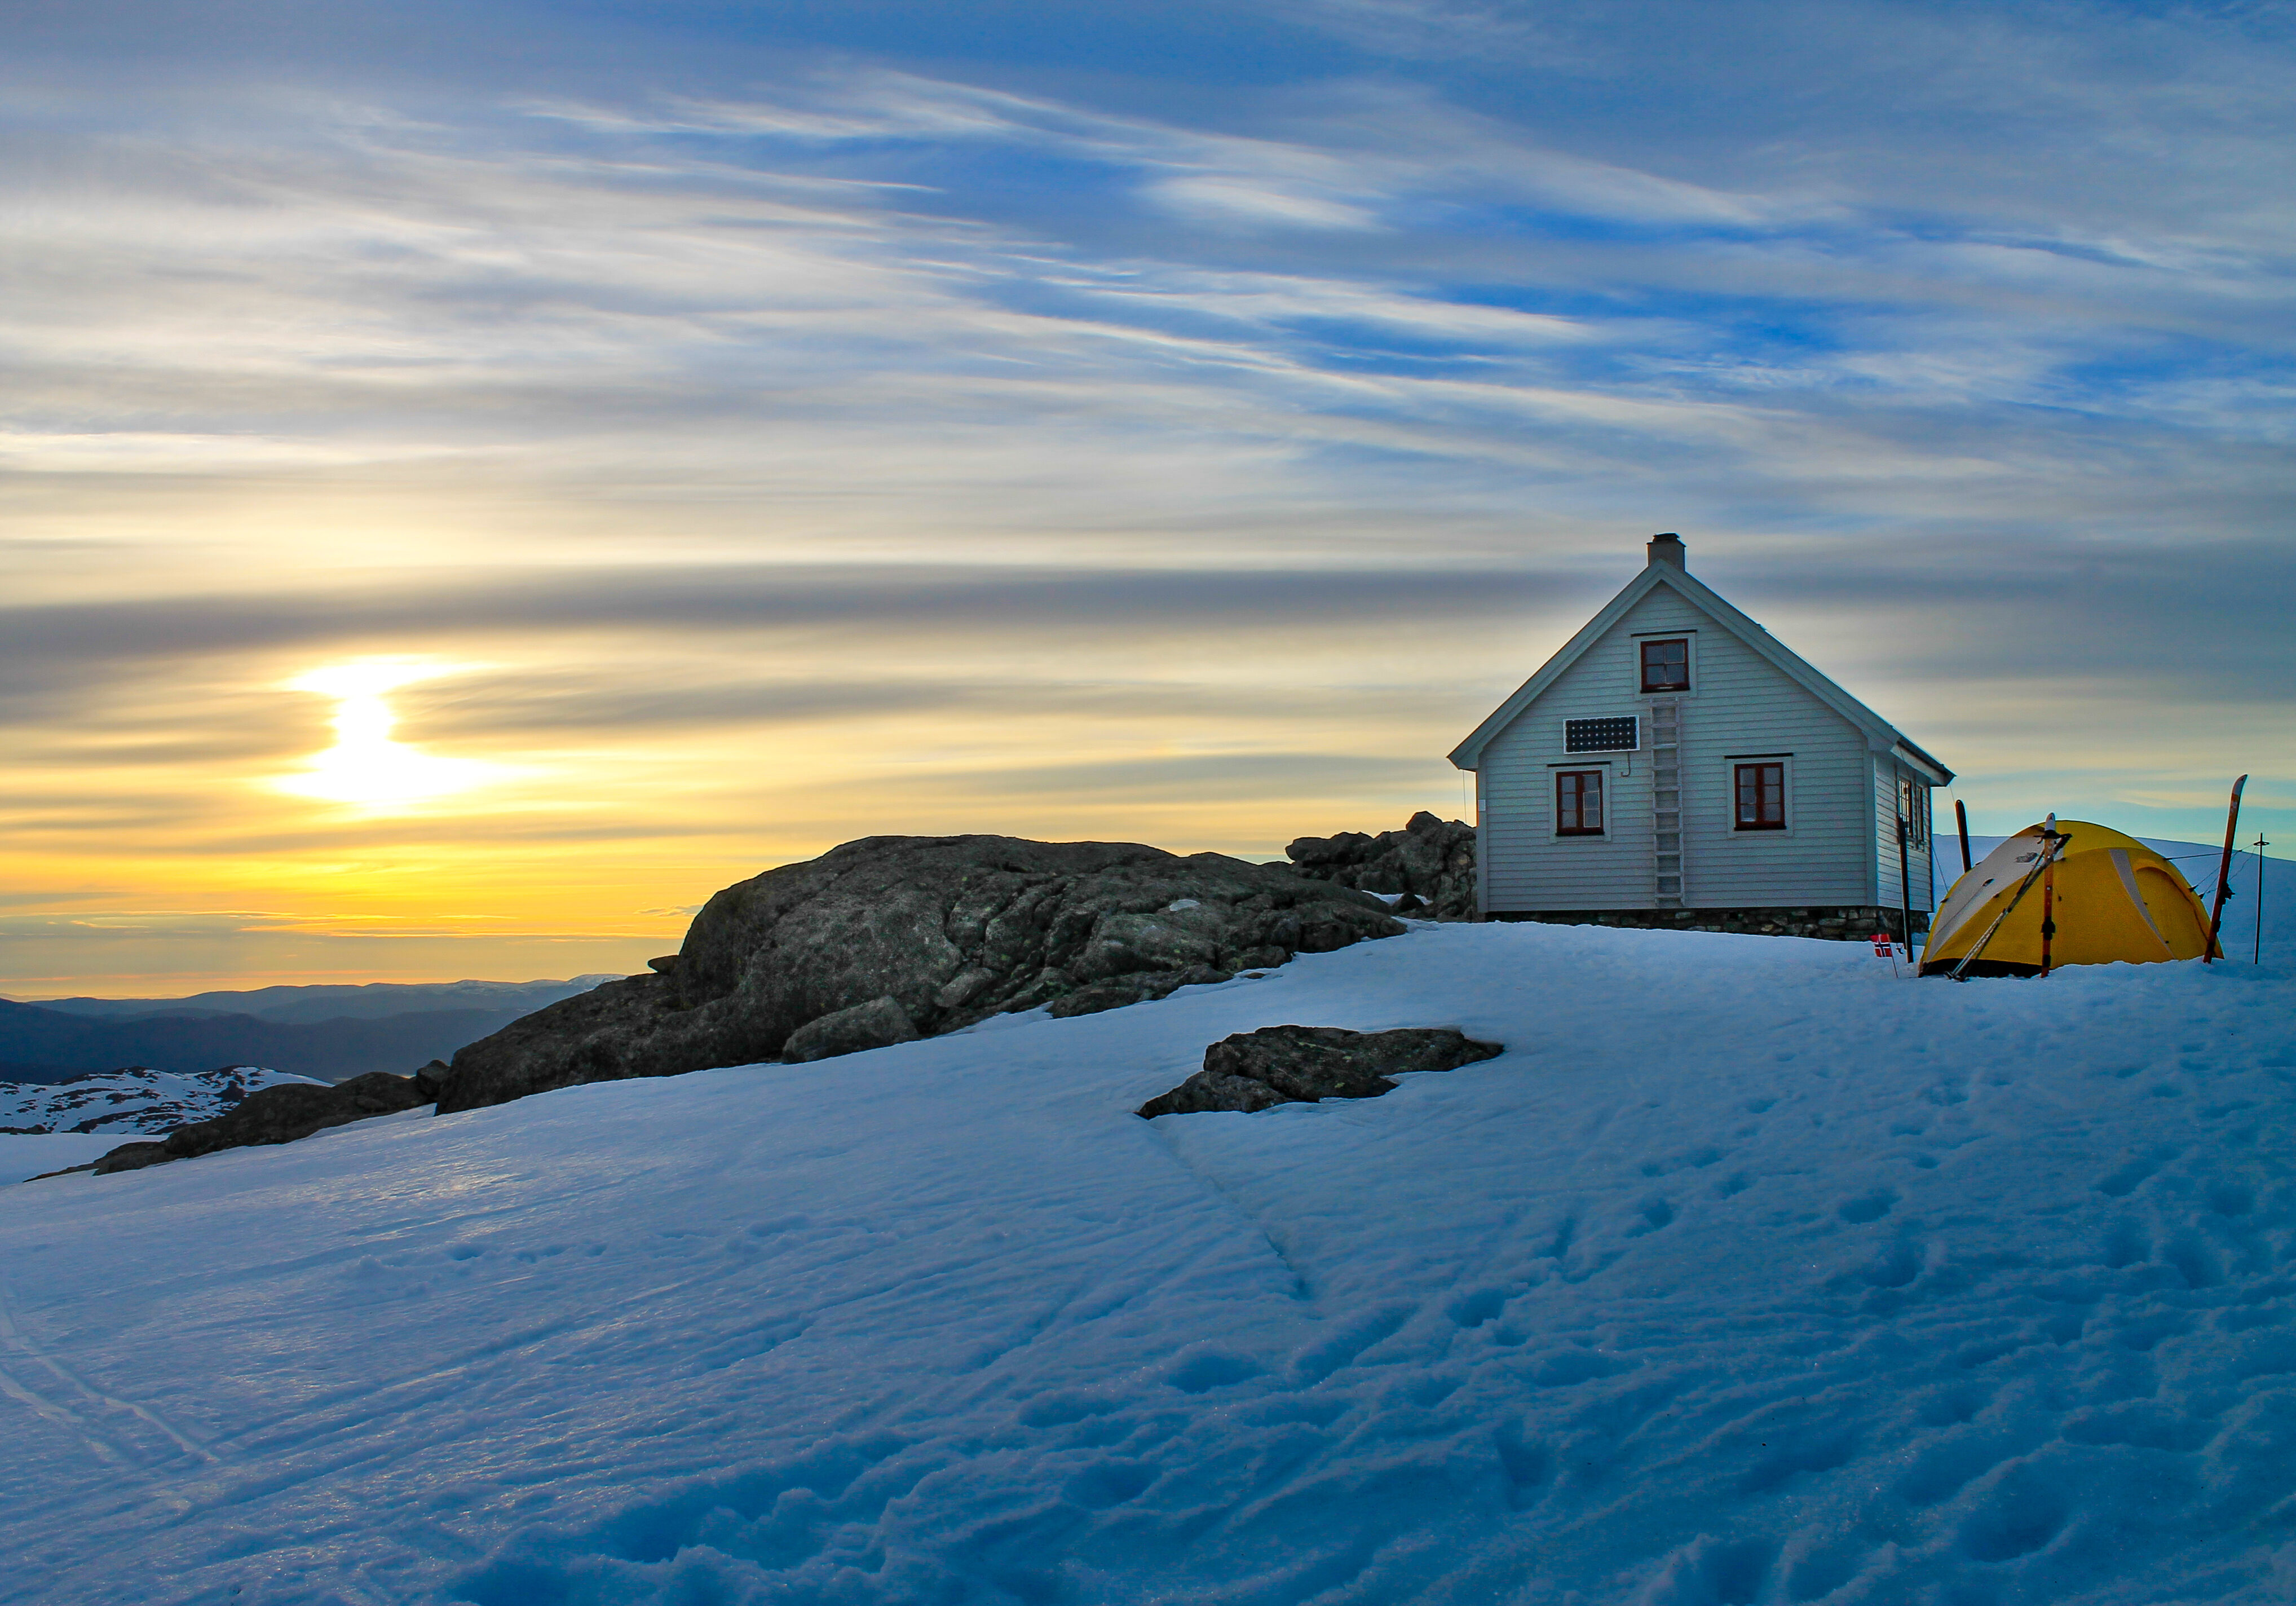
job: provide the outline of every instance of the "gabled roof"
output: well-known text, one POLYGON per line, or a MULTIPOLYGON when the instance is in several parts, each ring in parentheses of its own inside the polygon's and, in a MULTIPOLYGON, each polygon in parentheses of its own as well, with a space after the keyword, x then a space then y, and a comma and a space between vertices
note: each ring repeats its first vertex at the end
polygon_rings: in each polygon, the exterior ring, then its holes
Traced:
POLYGON ((1864 733, 1873 750, 1890 752, 1939 787, 1951 783, 1954 774, 1751 619, 1673 562, 1652 561, 1448 756, 1456 767, 1471 771, 1479 768, 1484 747, 1525 710, 1636 604, 1658 586, 1667 586, 1707 614, 1762 659, 1864 733))

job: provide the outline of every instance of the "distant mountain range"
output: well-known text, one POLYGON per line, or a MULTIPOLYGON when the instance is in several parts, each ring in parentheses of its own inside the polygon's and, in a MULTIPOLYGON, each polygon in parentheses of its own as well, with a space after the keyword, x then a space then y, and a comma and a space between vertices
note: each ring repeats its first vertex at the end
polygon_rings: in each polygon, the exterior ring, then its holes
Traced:
POLYGON ((257 1066, 331 1082, 379 1069, 405 1075, 541 1007, 619 977, 594 973, 564 980, 268 987, 243 992, 209 992, 178 999, 60 999, 30 1004, 0 1001, 0 1080, 53 1083, 71 1076, 134 1065, 177 1073, 227 1066, 257 1066))
POLYGON ((245 1015, 275 1022, 312 1024, 348 1019, 373 1020, 422 1012, 513 1009, 526 1013, 609 980, 621 979, 619 973, 594 973, 563 980, 546 979, 512 983, 469 979, 446 983, 278 986, 244 991, 212 991, 176 998, 69 998, 20 1001, 45 1010, 107 1020, 185 1014, 245 1015))

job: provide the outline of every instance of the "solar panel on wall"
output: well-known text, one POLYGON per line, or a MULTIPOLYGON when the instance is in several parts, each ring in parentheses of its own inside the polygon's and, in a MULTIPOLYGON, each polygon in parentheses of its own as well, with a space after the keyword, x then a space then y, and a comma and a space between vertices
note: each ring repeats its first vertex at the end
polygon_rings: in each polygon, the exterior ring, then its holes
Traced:
POLYGON ((1639 717, 1635 716, 1565 720, 1566 752, 1572 753, 1619 751, 1634 751, 1639 749, 1639 717))

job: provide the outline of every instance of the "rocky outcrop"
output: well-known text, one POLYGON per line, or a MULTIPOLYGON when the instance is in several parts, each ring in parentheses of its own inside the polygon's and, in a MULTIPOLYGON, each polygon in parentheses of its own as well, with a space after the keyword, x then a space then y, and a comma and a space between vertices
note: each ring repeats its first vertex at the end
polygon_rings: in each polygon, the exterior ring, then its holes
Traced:
POLYGON ((1421 810, 1400 830, 1374 835, 1347 831, 1330 837, 1301 837, 1285 849, 1296 874, 1394 897, 1393 913, 1438 920, 1472 920, 1477 916, 1475 828, 1421 810))
POLYGON ((162 1141, 133 1143, 113 1150, 94 1163, 98 1175, 130 1170, 235 1147, 290 1143, 326 1128, 428 1104, 433 1096, 415 1079, 373 1071, 337 1085, 295 1083, 264 1087, 247 1094, 222 1116, 177 1127, 162 1141))
POLYGON ((678 954, 641 975, 557 1003, 461 1050, 438 1083, 441 1112, 497 1103, 559 1086, 751 1063, 795 1053, 828 1054, 898 1040, 901 1019, 918 1035, 936 1036, 998 1013, 1046 1004, 1068 1014, 1155 997, 1182 986, 1403 931, 1375 899, 1339 886, 1304 881, 1290 871, 1205 853, 1184 857, 1137 844, 1037 842, 996 836, 871 838, 846 844, 815 860, 781 867, 718 892, 697 915, 678 954))
POLYGON ((1148 1102, 1136 1112, 1144 1118, 1204 1111, 1253 1111, 1283 1102, 1379 1096, 1394 1088, 1393 1077, 1412 1072, 1448 1070, 1503 1053, 1505 1045, 1472 1040, 1456 1028, 1406 1028, 1365 1034, 1341 1028, 1282 1025, 1233 1036, 1208 1047, 1201 1069, 1168 1093, 1148 1102))

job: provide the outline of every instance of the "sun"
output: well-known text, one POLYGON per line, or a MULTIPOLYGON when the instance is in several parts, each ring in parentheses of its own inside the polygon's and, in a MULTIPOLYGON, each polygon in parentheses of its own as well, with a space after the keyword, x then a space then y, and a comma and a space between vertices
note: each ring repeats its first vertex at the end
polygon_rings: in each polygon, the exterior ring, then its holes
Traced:
POLYGON ((304 772, 275 782, 280 791, 380 811, 401 808, 473 788, 487 780, 493 766, 472 761, 439 758, 391 738, 396 720, 385 695, 399 686, 474 667, 404 658, 376 658, 317 668, 286 683, 286 688, 336 698, 338 704, 332 721, 336 745, 313 757, 304 772))

